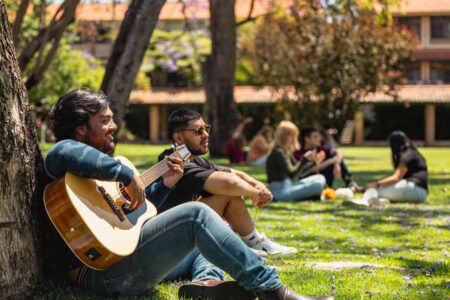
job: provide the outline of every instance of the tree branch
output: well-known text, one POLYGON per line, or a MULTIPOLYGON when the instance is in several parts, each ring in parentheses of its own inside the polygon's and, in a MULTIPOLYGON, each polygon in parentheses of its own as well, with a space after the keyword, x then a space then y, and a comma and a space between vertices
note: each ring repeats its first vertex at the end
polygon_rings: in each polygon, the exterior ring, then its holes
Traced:
MULTIPOLYGON (((43 61, 42 59, 46 46, 50 40, 54 40, 53 46, 58 47, 63 34, 68 25, 74 20, 76 9, 80 1, 81 0, 65 0, 63 4, 60 6, 47 27, 40 30, 38 35, 25 45, 18 59, 20 69, 23 71, 30 62, 33 57, 39 52, 39 61, 43 61)), ((41 69, 46 63, 46 58, 43 63, 39 64, 38 62, 30 73, 31 78, 34 74, 38 74, 41 69)), ((27 84, 27 87, 32 86, 38 83, 33 80, 27 84)), ((49 55, 52 51, 50 49, 49 55)))
POLYGON ((242 25, 251 21, 257 20, 255 19, 258 17, 252 17, 252 15, 254 8, 255 0, 251 0, 250 5, 250 7, 248 15, 246 19, 237 23, 236 22, 236 27, 238 27, 242 25))
POLYGON ((13 28, 13 42, 16 48, 17 48, 19 39, 20 39, 21 29, 25 14, 29 4, 29 0, 22 0, 21 2, 14 21, 13 28))

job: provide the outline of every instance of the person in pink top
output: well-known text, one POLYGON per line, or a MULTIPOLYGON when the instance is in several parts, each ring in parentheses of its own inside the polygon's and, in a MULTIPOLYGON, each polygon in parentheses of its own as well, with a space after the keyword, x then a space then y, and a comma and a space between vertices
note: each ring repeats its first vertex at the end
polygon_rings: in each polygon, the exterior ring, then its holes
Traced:
POLYGON ((267 158, 269 155, 274 145, 274 133, 272 127, 268 126, 263 126, 254 137, 251 141, 249 145, 249 151, 247 157, 247 164, 254 166, 265 166, 267 158))

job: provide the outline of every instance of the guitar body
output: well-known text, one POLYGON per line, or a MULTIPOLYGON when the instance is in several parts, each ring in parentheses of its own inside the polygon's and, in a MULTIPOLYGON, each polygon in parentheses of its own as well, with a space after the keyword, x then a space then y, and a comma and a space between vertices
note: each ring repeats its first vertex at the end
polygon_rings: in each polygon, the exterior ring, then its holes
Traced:
MULTIPOLYGON (((54 181, 46 187, 44 194, 44 202, 45 208, 52 222, 61 236, 80 261, 90 268, 100 270, 108 268, 135 251, 139 240, 141 228, 144 222, 157 214, 157 210, 151 202, 147 200, 136 210, 129 212, 121 208, 119 199, 129 197, 120 183, 95 180, 81 177, 68 173, 61 178, 54 181), (105 200, 105 193, 110 196, 119 209, 120 214, 124 217, 122 221, 105 200), (104 187, 103 193, 99 191, 99 187, 104 187)), ((139 173, 129 160, 124 157, 116 157, 125 165, 132 168, 137 175, 139 173)))

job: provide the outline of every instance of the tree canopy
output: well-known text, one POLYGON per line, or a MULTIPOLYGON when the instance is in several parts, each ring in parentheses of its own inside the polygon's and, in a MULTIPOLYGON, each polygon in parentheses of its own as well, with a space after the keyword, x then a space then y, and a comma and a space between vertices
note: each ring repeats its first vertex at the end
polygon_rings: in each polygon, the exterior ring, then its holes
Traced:
POLYGON ((400 82, 403 77, 403 63, 409 59, 414 45, 414 39, 409 32, 399 30, 386 18, 380 17, 380 13, 366 3, 362 6, 355 2, 345 0, 321 5, 314 1, 303 1, 287 10, 275 8, 273 13, 258 21, 254 40, 246 45, 248 52, 252 55, 254 67, 261 83, 272 85, 285 92, 286 98, 279 106, 282 112, 289 112, 291 118, 303 124, 320 125, 329 125, 342 128, 346 120, 352 118, 359 101, 364 95, 388 84, 390 92, 395 93, 395 84, 400 82))

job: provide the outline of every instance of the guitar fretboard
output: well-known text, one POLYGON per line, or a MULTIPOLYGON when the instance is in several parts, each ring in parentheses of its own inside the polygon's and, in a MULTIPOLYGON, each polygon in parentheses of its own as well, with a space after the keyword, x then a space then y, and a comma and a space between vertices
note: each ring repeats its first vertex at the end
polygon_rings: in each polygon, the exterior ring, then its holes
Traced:
MULTIPOLYGON (((149 186, 149 185, 161 176, 165 174, 169 169, 168 165, 167 164, 167 157, 162 160, 153 166, 143 172, 139 175, 139 177, 142 181, 145 187, 149 186)), ((176 152, 172 153, 169 157, 182 158, 180 154, 176 151, 176 152)))

